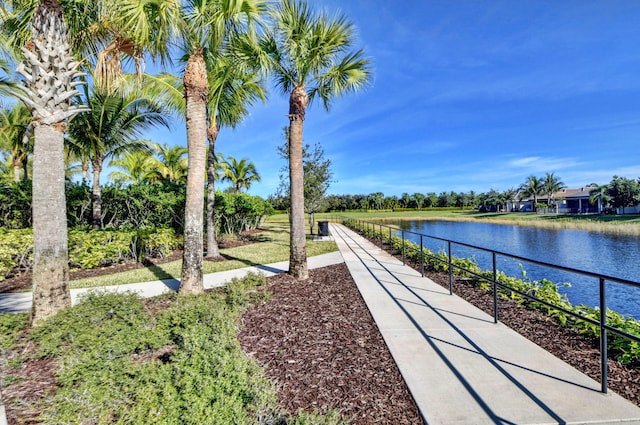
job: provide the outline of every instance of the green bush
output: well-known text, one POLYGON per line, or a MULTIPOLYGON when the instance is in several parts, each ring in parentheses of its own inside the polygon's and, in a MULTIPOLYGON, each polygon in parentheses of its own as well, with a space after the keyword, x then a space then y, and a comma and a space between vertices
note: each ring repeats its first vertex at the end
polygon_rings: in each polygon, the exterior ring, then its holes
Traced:
POLYGON ((249 230, 257 228, 266 217, 273 214, 274 210, 270 203, 257 196, 253 196, 243 193, 230 193, 216 192, 214 208, 218 233, 237 234, 249 230))
POLYGON ((46 423, 143 424, 252 424, 256 423, 301 424, 342 424, 336 412, 325 417, 302 413, 288 420, 279 414, 276 406, 275 391, 259 367, 242 352, 236 333, 238 316, 265 281, 264 275, 252 274, 243 279, 234 279, 231 291, 215 291, 193 296, 164 295, 157 299, 158 304, 171 304, 168 308, 154 315, 152 305, 156 300, 147 301, 149 308, 136 295, 129 293, 88 293, 79 304, 60 313, 34 332, 31 337, 36 345, 38 356, 58 359, 58 387, 52 403, 46 405, 40 420, 46 423))
MULTIPOLYGON (((71 267, 87 269, 117 264, 127 260, 141 260, 146 257, 158 257, 163 258, 181 246, 181 241, 170 228, 154 229, 143 229, 124 231, 105 229, 100 230, 82 228, 69 230, 68 236, 69 252, 69 263, 71 267)), ((16 273, 30 271, 32 267, 33 257, 33 233, 31 229, 12 229, 0 228, 0 281, 16 273)))

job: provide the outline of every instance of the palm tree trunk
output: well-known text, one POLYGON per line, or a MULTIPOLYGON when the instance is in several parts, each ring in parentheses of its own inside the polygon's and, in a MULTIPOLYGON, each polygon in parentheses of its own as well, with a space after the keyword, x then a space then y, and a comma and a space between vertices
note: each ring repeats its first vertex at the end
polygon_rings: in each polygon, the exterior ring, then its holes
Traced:
POLYGON ((291 206, 290 227, 290 248, 289 273, 296 278, 303 280, 309 278, 306 251, 306 243, 304 209, 304 193, 302 148, 303 136, 303 123, 308 99, 304 86, 296 86, 292 92, 290 99, 290 106, 289 155, 290 189, 291 206))
POLYGON ((181 285, 179 289, 180 293, 199 293, 203 291, 203 222, 207 129, 207 104, 208 88, 206 66, 201 50, 190 56, 185 70, 183 83, 185 91, 186 107, 186 120, 188 151, 188 170, 185 209, 184 244, 181 285))
POLYGON ((92 224, 94 228, 98 229, 102 227, 101 200, 101 195, 100 176, 102 168, 102 161, 100 158, 96 158, 92 161, 93 171, 92 203, 92 224))
POLYGON ((69 285, 67 228, 64 165, 64 130, 58 125, 36 125, 34 131, 35 138, 33 164, 33 223, 34 243, 33 266, 33 295, 31 320, 33 325, 37 325, 48 317, 71 304, 69 285))
POLYGON ((218 134, 218 127, 214 124, 209 127, 208 135, 209 145, 207 172, 207 252, 206 259, 217 259, 221 257, 217 239, 214 206, 215 208, 215 144, 218 134))
POLYGON ((14 158, 12 161, 13 166, 14 182, 16 183, 20 182, 21 178, 21 174, 22 164, 19 158, 14 158))

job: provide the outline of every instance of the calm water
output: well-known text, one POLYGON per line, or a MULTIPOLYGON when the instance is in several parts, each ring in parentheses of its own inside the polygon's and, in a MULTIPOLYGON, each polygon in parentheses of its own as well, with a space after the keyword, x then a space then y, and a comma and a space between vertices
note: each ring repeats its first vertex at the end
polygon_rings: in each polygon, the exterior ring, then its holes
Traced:
MULTIPOLYGON (((640 282, 640 237, 632 235, 609 234, 579 230, 553 229, 483 223, 440 221, 404 221, 399 224, 402 229, 460 242, 554 264, 640 282)), ((524 271, 530 280, 548 279, 560 285, 561 292, 566 293, 572 305, 598 306, 598 279, 560 271, 498 256, 497 265, 499 270, 516 277, 522 277, 524 271), (563 283, 570 283, 570 287, 564 286, 563 283)), ((640 319, 640 289, 607 281, 607 305, 611 309, 640 319)), ((453 245, 452 252, 455 257, 474 258, 483 269, 491 269, 491 255, 482 251, 453 245)), ((436 252, 447 249, 444 243, 423 237, 424 246, 436 252)), ((406 234, 407 238, 419 243, 419 236, 406 234)))

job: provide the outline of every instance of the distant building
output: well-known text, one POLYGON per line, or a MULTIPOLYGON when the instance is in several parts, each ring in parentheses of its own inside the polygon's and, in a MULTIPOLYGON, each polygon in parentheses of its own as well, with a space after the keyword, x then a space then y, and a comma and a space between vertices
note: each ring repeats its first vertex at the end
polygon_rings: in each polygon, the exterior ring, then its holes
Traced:
MULTIPOLYGON (((538 209, 539 212, 565 214, 598 213, 602 213, 602 206, 599 201, 595 204, 590 203, 590 192, 596 187, 586 186, 576 189, 566 189, 553 193, 550 199, 550 204, 546 208, 538 209)), ((528 197, 514 202, 509 206, 511 210, 526 212, 534 211, 533 197, 528 197)), ((537 199, 538 204, 547 204, 547 195, 539 195, 537 199)))

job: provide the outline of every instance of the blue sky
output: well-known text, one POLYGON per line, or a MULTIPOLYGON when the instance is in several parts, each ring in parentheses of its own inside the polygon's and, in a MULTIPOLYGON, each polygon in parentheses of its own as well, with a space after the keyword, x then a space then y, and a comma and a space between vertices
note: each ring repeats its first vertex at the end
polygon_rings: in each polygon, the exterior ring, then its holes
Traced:
MULTIPOLYGON (((570 187, 579 187, 594 182, 606 185, 614 175, 640 178, 640 2, 635 0, 487 1, 457 0, 309 0, 315 9, 345 13, 358 29, 357 48, 363 47, 373 64, 374 80, 364 91, 336 100, 328 113, 319 102, 308 110, 304 127, 305 144, 320 143, 331 161, 335 181, 328 192, 335 194, 367 194, 380 191, 388 196, 408 193, 488 191, 516 188, 531 174, 541 176, 551 171, 570 187)), ((275 148, 282 143, 282 128, 287 125, 288 100, 271 86, 268 103, 254 107, 249 117, 236 129, 222 129, 216 148, 225 155, 251 159, 263 179, 251 187, 250 193, 266 197, 277 189, 282 162, 275 148)), ((149 135, 155 142, 185 145, 184 124, 178 123, 169 135, 164 129, 149 135)))

